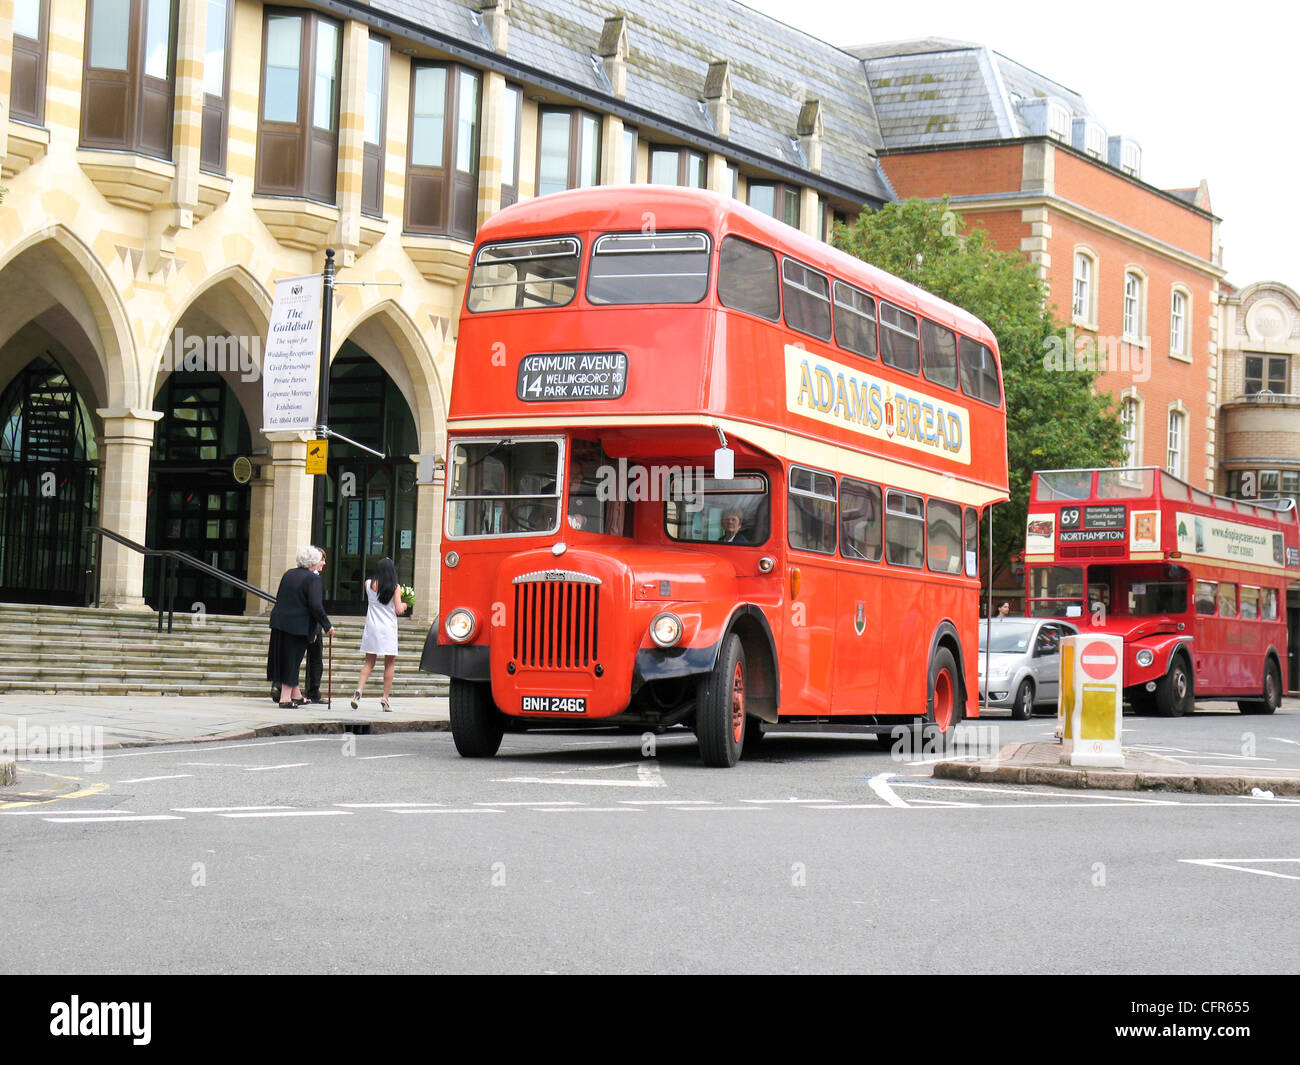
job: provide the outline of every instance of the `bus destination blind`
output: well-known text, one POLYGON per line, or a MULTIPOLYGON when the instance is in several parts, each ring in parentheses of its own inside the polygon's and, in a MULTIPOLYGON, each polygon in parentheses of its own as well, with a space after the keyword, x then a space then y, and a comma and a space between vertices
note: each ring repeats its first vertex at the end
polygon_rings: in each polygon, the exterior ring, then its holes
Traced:
POLYGON ((622 352, 575 352, 526 355, 520 362, 517 383, 517 399, 526 402, 561 402, 614 400, 623 396, 626 388, 628 365, 627 355, 622 352))

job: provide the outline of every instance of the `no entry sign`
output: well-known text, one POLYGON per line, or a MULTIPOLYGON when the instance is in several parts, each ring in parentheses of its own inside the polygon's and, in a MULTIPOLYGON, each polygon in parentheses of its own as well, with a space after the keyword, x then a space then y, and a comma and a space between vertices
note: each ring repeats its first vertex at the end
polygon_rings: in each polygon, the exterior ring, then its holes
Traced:
POLYGON ((1119 656, 1109 644, 1101 641, 1092 641, 1082 647, 1079 660, 1082 671, 1095 681, 1114 680, 1119 668, 1119 656))

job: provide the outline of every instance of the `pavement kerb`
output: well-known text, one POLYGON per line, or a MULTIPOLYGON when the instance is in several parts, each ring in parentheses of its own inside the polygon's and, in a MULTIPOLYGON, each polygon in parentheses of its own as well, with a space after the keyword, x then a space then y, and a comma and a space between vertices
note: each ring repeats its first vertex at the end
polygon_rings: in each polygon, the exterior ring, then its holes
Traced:
POLYGON ((1075 767, 1041 760, 1009 764, 1031 746, 1060 748, 1056 745, 1023 743, 1007 745, 994 759, 982 761, 940 761, 932 766, 932 776, 938 778, 992 784, 1036 785, 1078 789, 1137 791, 1154 790, 1219 795, 1250 795, 1254 787, 1279 795, 1300 795, 1300 778, 1198 772, 1195 766, 1142 752, 1125 752, 1126 761, 1157 761, 1168 764, 1157 769, 1075 767))
POLYGON ((330 734, 376 735, 406 732, 449 731, 451 722, 444 720, 342 720, 338 721, 317 721, 289 722, 200 736, 151 740, 106 742, 103 746, 104 751, 212 742, 226 742, 259 738, 303 735, 330 734))

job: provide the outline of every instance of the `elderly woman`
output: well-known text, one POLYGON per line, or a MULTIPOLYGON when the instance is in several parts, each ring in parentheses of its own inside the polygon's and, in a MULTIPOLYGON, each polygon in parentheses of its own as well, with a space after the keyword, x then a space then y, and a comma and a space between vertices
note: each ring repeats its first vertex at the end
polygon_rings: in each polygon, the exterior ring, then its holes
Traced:
POLYGON ((306 546, 297 553, 297 566, 284 574, 279 585, 276 602, 270 616, 271 634, 267 665, 267 676, 274 690, 279 687, 279 704, 282 709, 291 709, 304 703, 300 685, 301 664, 309 643, 323 632, 333 635, 333 625, 323 609, 322 593, 323 583, 317 568, 321 560, 321 553, 316 547, 306 546))

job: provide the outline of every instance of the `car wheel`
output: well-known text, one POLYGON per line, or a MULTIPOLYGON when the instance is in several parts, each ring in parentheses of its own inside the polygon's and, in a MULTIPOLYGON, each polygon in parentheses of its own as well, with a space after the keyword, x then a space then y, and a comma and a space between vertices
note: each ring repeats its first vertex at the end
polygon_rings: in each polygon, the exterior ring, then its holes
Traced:
POLYGON ((1032 718, 1035 692, 1033 682, 1026 677, 1019 685, 1012 708, 1012 719, 1017 720, 1026 720, 1032 718))

